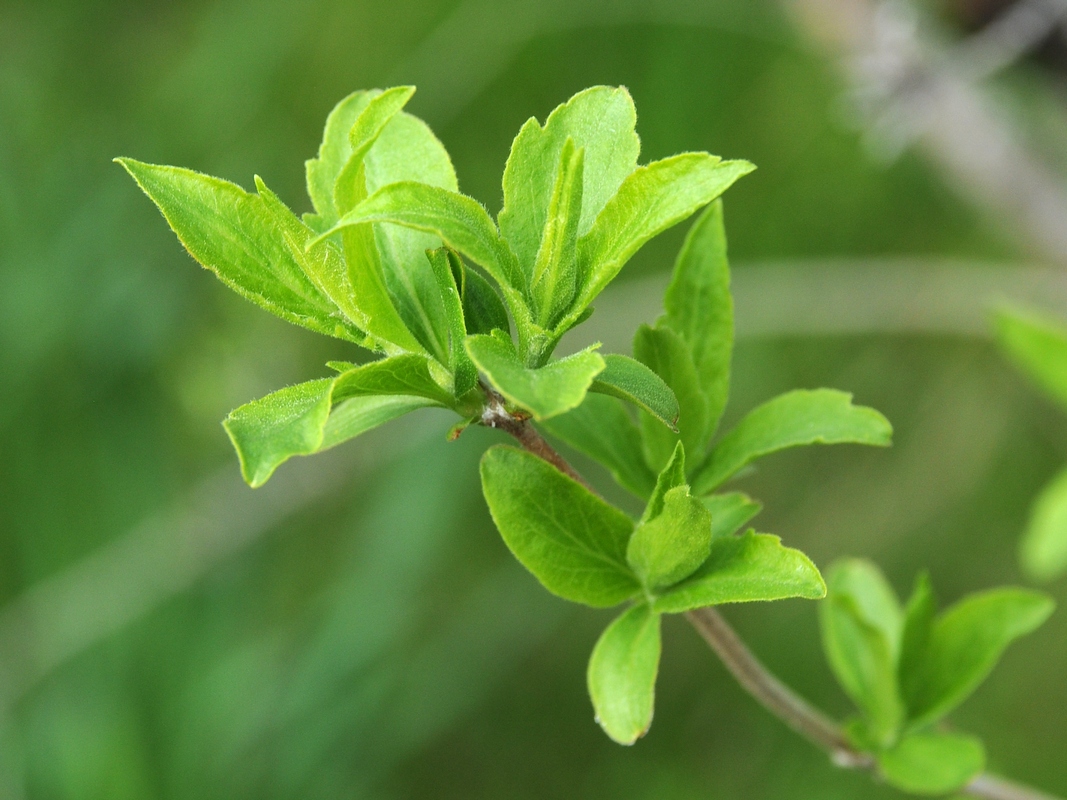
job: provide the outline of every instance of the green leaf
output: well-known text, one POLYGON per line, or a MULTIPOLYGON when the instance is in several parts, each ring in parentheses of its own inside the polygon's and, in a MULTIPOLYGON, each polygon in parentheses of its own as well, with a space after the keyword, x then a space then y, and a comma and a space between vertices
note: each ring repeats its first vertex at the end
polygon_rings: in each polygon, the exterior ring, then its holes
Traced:
POLYGON ((614 741, 626 745, 632 744, 650 728, 654 709, 654 690, 661 650, 660 616, 643 603, 630 608, 612 622, 597 641, 590 659, 587 675, 588 690, 594 706, 597 722, 614 741))
POLYGON ((463 304, 463 312, 468 334, 490 334, 495 330, 500 330, 510 337, 510 325, 506 308, 502 300, 490 283, 476 271, 468 267, 460 261, 452 261, 454 278, 459 286, 463 304))
POLYGON ((758 534, 751 530, 741 536, 727 536, 713 540, 709 557, 692 576, 667 591, 653 602, 655 610, 665 613, 679 613, 701 607, 728 603, 777 600, 794 597, 817 599, 825 595, 826 588, 818 569, 801 551, 782 546, 779 536, 758 534))
POLYGON ((709 556, 712 542, 712 516, 698 499, 691 496, 687 486, 678 486, 665 493, 661 513, 636 527, 627 549, 627 561, 649 591, 657 591, 673 585, 693 574, 709 556))
POLYGON ((701 494, 712 491, 756 458, 790 447, 812 444, 856 443, 879 446, 889 446, 893 428, 882 415, 872 408, 851 405, 851 394, 829 389, 813 390, 797 390, 783 394, 754 409, 717 443, 706 460, 693 477, 694 493, 701 494))
POLYGON ((615 276, 645 242, 683 220, 718 197, 738 179, 756 168, 746 161, 725 161, 705 153, 684 153, 638 168, 623 182, 615 196, 608 202, 589 231, 578 242, 580 286, 574 310, 584 309, 615 276))
POLYGON ((1026 373, 1054 400, 1062 406, 1067 407, 1067 325, 1058 320, 1029 310, 1015 309, 1003 309, 997 314, 996 323, 999 343, 1016 366, 1026 373))
POLYGON ((278 466, 292 456, 309 455, 332 447, 415 409, 433 405, 433 401, 421 397, 383 396, 354 397, 335 405, 332 395, 336 379, 325 378, 285 388, 236 409, 229 414, 223 424, 238 454, 244 479, 254 488, 266 482, 278 466))
POLYGON ((542 327, 549 328, 559 315, 567 310, 576 290, 577 270, 577 247, 578 225, 581 212, 583 165, 584 150, 575 147, 572 139, 568 138, 562 150, 540 245, 529 280, 531 306, 534 310, 534 318, 542 327))
POLYGON ((327 242, 307 250, 307 245, 315 236, 315 232, 299 219, 266 185, 258 175, 254 177, 258 193, 266 209, 285 240, 291 256, 320 292, 339 308, 354 325, 366 330, 369 322, 368 315, 357 305, 355 293, 350 282, 344 256, 327 242))
POLYGON ((712 515, 712 532, 713 538, 732 535, 762 510, 761 504, 740 492, 731 492, 722 494, 714 494, 702 498, 705 506, 712 515))
POLYGON ((375 395, 401 395, 422 397, 446 407, 455 405, 453 395, 434 380, 431 371, 431 361, 425 356, 414 354, 405 354, 370 362, 339 374, 334 378, 333 401, 338 402, 349 397, 375 395))
MULTIPOLYGON (((401 317, 427 350, 446 363, 448 351, 448 325, 437 283, 424 256, 425 251, 441 247, 441 239, 433 233, 390 224, 376 224, 346 230, 342 238, 348 240, 352 235, 365 236, 372 230, 372 244, 379 254, 385 282, 401 317)), ((452 193, 457 190, 456 176, 447 151, 424 122, 402 111, 395 115, 382 130, 365 157, 365 186, 353 201, 361 201, 386 185, 414 180, 452 193)), ((354 202, 341 210, 346 214, 355 206, 354 202)))
POLYGON ((679 415, 679 403, 670 387, 654 372, 644 364, 622 355, 610 354, 603 356, 606 366, 590 387, 589 391, 611 395, 632 403, 653 415, 674 431, 676 426, 679 415))
POLYGON ((334 187, 338 177, 349 160, 352 150, 348 134, 360 114, 377 93, 372 90, 354 92, 337 104, 327 117, 323 138, 317 157, 305 162, 307 185, 307 190, 317 214, 305 216, 305 222, 319 233, 334 224, 339 216, 334 201, 334 187))
POLYGON ((1045 621, 1054 609, 1054 601, 1043 593, 1018 588, 1001 588, 971 595, 950 608, 936 620, 930 632, 922 661, 918 667, 904 676, 903 689, 912 725, 916 727, 936 721, 966 699, 988 675, 1008 645, 1017 638, 1033 631, 1045 621))
POLYGON ((503 341, 496 337, 480 335, 468 337, 466 344, 468 352, 476 365, 486 376, 495 389, 510 402, 529 412, 539 421, 565 413, 581 404, 593 380, 604 368, 604 359, 590 348, 536 369, 530 369, 524 366, 509 341, 503 341))
POLYGON ((1059 472, 1042 490, 1033 504, 1028 525, 1020 546, 1020 557, 1023 567, 1030 576, 1039 581, 1047 581, 1067 571, 1067 468, 1059 472))
POLYGON ((698 374, 689 348, 679 336, 668 328, 641 325, 636 332, 633 346, 635 358, 655 372, 667 385, 676 397, 679 409, 676 425, 677 433, 665 428, 661 421, 645 413, 640 416, 646 456, 653 468, 661 468, 679 440, 683 443, 691 464, 699 464, 705 453, 706 443, 705 433, 708 427, 708 402, 701 389, 698 374))
POLYGON ((829 573, 827 599, 820 608, 823 645, 829 663, 840 684, 864 714, 868 736, 883 748, 893 743, 904 720, 904 708, 899 695, 897 680, 897 662, 900 643, 902 616, 898 600, 877 567, 866 561, 851 559, 836 563, 829 573))
POLYGON ((482 458, 481 471, 483 491, 493 518, 506 544, 519 561, 551 592, 566 599, 596 607, 612 606, 639 593, 640 584, 626 563, 626 547, 634 525, 627 516, 551 465, 530 453, 499 445, 489 449, 482 458))
POLYGON ((580 452, 592 458, 609 470, 618 484, 643 500, 647 498, 653 489, 656 478, 645 462, 642 451, 640 430, 618 400, 614 398, 589 393, 577 408, 541 423, 541 427, 580 452))
POLYGON ((365 337, 309 279, 298 265, 260 197, 246 192, 235 184, 185 169, 147 164, 130 159, 116 159, 160 209, 181 242, 195 259, 218 276, 225 284, 256 304, 285 320, 321 333, 359 343, 365 342, 365 337))
POLYGON ((678 442, 670 458, 657 476, 655 486, 647 503, 641 519, 641 523, 647 522, 662 513, 667 492, 677 487, 686 486, 685 453, 683 445, 678 442))
POLYGON ((905 677, 917 669, 923 660, 933 623, 937 613, 937 603, 928 574, 924 572, 918 576, 911 596, 904 611, 902 628, 898 669, 899 682, 902 686, 906 681, 905 677))
POLYGON ((713 435, 726 403, 729 390, 730 367, 733 344, 733 306, 721 199, 708 207, 691 227, 675 264, 672 278, 664 297, 665 316, 662 323, 676 332, 689 347, 703 393, 707 402, 707 426, 703 434, 705 440, 713 435))
POLYGON ((449 324, 449 360, 448 365, 454 376, 454 394, 458 397, 473 389, 477 383, 477 369, 470 359, 465 347, 466 331, 462 300, 455 278, 457 272, 462 275, 460 258, 446 248, 426 252, 439 287, 449 324))
POLYGON ((974 737, 955 733, 937 732, 923 732, 909 735, 892 748, 878 755, 879 770, 887 783, 906 792, 923 795, 944 795, 961 789, 971 780, 983 771, 985 766, 985 752, 981 741, 974 737))
POLYGON ((584 90, 553 111, 543 127, 533 117, 526 122, 514 140, 503 176, 504 206, 498 217, 500 228, 516 256, 524 274, 533 274, 533 266, 542 242, 553 194, 556 173, 566 141, 571 138, 576 149, 584 150, 580 216, 577 232, 580 237, 587 232, 597 216, 625 179, 636 167, 641 144, 635 132, 636 114, 631 97, 625 88, 599 86, 584 90))
POLYGON ((371 96, 354 121, 347 135, 349 147, 347 160, 342 169, 336 174, 332 188, 333 206, 329 215, 323 215, 319 228, 335 224, 339 217, 352 208, 366 193, 364 163, 367 152, 375 143, 386 127, 409 101, 414 92, 414 87, 401 86, 383 91, 375 90, 368 92, 371 96))
POLYGON ((438 187, 412 181, 404 181, 383 186, 345 215, 323 237, 331 235, 346 227, 376 222, 391 223, 434 234, 450 247, 462 253, 484 268, 502 286, 522 290, 525 284, 506 242, 500 238, 495 225, 485 209, 472 198, 438 187))

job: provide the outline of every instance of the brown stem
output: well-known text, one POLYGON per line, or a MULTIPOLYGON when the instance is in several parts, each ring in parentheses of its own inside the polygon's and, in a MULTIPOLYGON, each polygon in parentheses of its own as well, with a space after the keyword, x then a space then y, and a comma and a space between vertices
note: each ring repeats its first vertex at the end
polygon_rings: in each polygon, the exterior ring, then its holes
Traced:
MULTIPOLYGON (((853 747, 840 726, 783 683, 767 669, 714 607, 704 607, 687 612, 687 618, 743 688, 769 711, 802 736, 828 753, 836 766, 874 771, 877 764, 872 756, 853 747)), ((556 452, 525 418, 511 415, 505 408, 503 399, 491 389, 483 386, 489 401, 481 419, 481 424, 505 431, 511 435, 528 451, 542 458, 588 488, 588 484, 560 454, 556 452)), ((1061 800, 1033 788, 984 772, 961 790, 962 794, 986 800, 1061 800)))

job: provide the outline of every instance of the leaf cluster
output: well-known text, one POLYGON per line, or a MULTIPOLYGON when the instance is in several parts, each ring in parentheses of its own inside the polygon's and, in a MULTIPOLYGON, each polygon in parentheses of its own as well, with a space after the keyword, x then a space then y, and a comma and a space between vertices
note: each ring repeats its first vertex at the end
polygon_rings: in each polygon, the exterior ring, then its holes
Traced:
POLYGON ((1055 608, 1052 600, 1042 593, 1018 588, 1001 588, 970 595, 940 613, 929 577, 921 573, 908 602, 903 607, 880 571, 870 562, 856 559, 837 562, 828 573, 828 595, 819 610, 825 654, 839 683, 861 712, 848 729, 856 746, 873 754, 886 781, 902 789, 917 794, 943 794, 958 790, 984 769, 985 755, 980 739, 945 729, 941 720, 981 685, 1011 641, 1038 628, 1055 608))

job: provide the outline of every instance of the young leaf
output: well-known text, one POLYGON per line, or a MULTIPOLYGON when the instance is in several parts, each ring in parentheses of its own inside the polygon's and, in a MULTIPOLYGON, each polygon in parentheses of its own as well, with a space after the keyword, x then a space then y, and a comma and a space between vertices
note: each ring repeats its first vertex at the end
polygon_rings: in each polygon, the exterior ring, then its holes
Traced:
POLYGON ((453 395, 444 389, 432 376, 430 367, 431 363, 427 357, 415 354, 405 354, 370 362, 342 373, 334 378, 333 399, 335 403, 350 397, 376 395, 399 395, 423 397, 445 407, 454 405, 453 395))
POLYGON ((1029 575, 1039 581, 1047 581, 1067 571, 1067 468, 1059 472, 1042 490, 1032 506, 1029 523, 1020 546, 1021 563, 1029 575))
POLYGON ((985 752, 981 740, 962 734, 932 731, 910 734, 892 748, 878 755, 879 770, 887 783, 906 792, 923 795, 944 795, 959 790, 985 769, 985 752))
POLYGON ((762 507, 760 503, 753 500, 741 492, 731 492, 722 494, 714 494, 702 498, 704 504, 712 516, 712 537, 716 538, 732 535, 761 511, 762 507))
POLYGON ((376 91, 356 91, 337 104, 327 117, 323 138, 317 157, 305 162, 308 193, 317 213, 305 215, 304 221, 313 229, 320 232, 334 224, 339 216, 334 201, 334 187, 338 177, 351 156, 349 133, 356 120, 369 102, 376 96, 376 91))
POLYGON ((1062 406, 1067 407, 1067 325, 1060 321, 1028 310, 1014 309, 1003 309, 996 317, 998 341, 1014 363, 1031 377, 1048 395, 1062 406))
POLYGON ((433 401, 420 397, 386 396, 358 397, 342 402, 335 409, 332 395, 335 379, 325 378, 285 388, 236 409, 229 414, 223 424, 238 454, 244 479, 254 488, 264 484, 279 465, 292 456, 312 454, 326 449, 418 408, 434 405, 433 401))
POLYGON ((544 420, 566 412, 580 405, 596 375, 604 370, 604 359, 590 348, 537 369, 530 369, 524 366, 509 341, 490 336, 479 335, 468 337, 466 347, 473 361, 486 376, 495 389, 509 401, 529 412, 538 420, 544 420))
POLYGON ((578 243, 580 286, 574 309, 584 309, 615 276, 645 242, 683 220, 718 197, 739 178, 756 168, 746 161, 725 161, 705 153, 684 153, 638 168, 627 178, 604 208, 589 231, 578 243))
POLYGON ((465 323, 468 334, 490 334, 495 330, 500 330, 510 337, 510 325, 506 308, 502 300, 490 283, 476 271, 468 267, 460 260, 451 261, 454 278, 459 288, 462 299, 465 323))
POLYGON ((411 181, 404 181, 383 186, 345 215, 323 237, 329 236, 348 226, 385 222, 435 234, 449 246, 467 256, 484 268, 500 285, 523 291, 526 279, 520 273, 506 242, 500 238, 495 225, 484 208, 472 198, 441 188, 411 181))
POLYGON ((640 431, 619 401, 614 398, 589 393, 577 408, 541 423, 541 427, 580 452, 592 458, 609 470, 618 484, 644 501, 652 491, 656 478, 647 465, 642 452, 640 431))
POLYGON ((707 402, 707 427, 703 434, 705 440, 713 435, 726 403, 729 389, 730 363, 733 344, 733 310, 723 217, 722 200, 715 200, 698 218, 689 231, 674 267, 673 275, 664 298, 665 316, 661 323, 675 331, 689 347, 703 393, 707 402))
POLYGON ((519 561, 551 592, 566 599, 596 607, 610 607, 639 593, 640 584, 626 563, 626 547, 634 526, 628 517, 546 462, 530 453, 499 445, 489 449, 481 460, 482 487, 492 516, 506 544, 519 561))
POLYGON ((449 324, 449 366, 454 376, 454 394, 459 397, 474 388, 477 383, 477 371, 465 348, 466 329, 460 292, 454 276, 461 269, 459 256, 444 248, 426 253, 439 287, 449 324))
POLYGON ((588 690, 594 706, 597 722, 612 739, 621 744, 630 745, 646 733, 651 724, 654 708, 654 689, 661 649, 660 616, 643 603, 630 608, 612 622, 597 641, 590 659, 587 675, 588 690))
POLYGON ((678 442, 670 458, 657 477, 655 486, 649 499, 640 521, 642 524, 654 518, 662 513, 667 492, 678 487, 686 486, 685 453, 683 445, 678 442))
POLYGON ((925 572, 918 576, 911 596, 904 611, 898 669, 899 682, 903 685, 906 676, 916 670, 923 661, 932 626, 937 613, 937 603, 929 577, 925 572))
MULTIPOLYGON (((427 349, 445 363, 448 356, 449 328, 438 286, 425 258, 425 251, 441 247, 441 239, 432 233, 389 224, 377 224, 344 229, 343 239, 371 234, 371 243, 379 255, 384 280, 402 318, 427 349)), ((406 181, 415 181, 452 192, 457 190, 456 175, 447 151, 424 122, 402 111, 390 120, 367 151, 364 161, 365 185, 351 203, 338 210, 347 214, 356 204, 386 185, 406 181)))
POLYGON ((701 494, 714 490, 742 468, 757 458, 786 448, 810 444, 858 443, 879 446, 889 446, 893 429, 888 421, 874 409, 851 405, 851 394, 829 389, 813 390, 795 390, 776 397, 753 410, 719 441, 693 477, 694 493, 701 494))
POLYGON ((330 243, 322 243, 309 250, 306 245, 315 237, 315 232, 299 219, 257 175, 254 179, 259 194, 267 211, 285 240, 292 257, 318 290, 332 302, 356 325, 366 330, 369 322, 368 315, 358 306, 343 256, 330 243))
POLYGON ((741 536, 727 536, 713 540, 709 557, 692 576, 663 593, 654 603, 655 610, 664 613, 679 613, 701 607, 728 603, 776 600, 795 597, 817 599, 825 596, 826 586, 816 566, 800 551, 782 546, 779 536, 758 534, 751 530, 741 536))
POLYGON ((673 430, 677 430, 676 424, 679 416, 679 404, 671 388, 654 372, 642 363, 622 355, 608 354, 603 357, 606 365, 604 371, 599 374, 588 391, 611 395, 634 404, 651 414, 673 430))
POLYGON ((559 314, 566 310, 574 295, 577 277, 577 231, 581 210, 584 150, 575 147, 572 139, 568 138, 562 150, 540 245, 529 280, 531 305, 535 311, 534 316, 539 325, 548 329, 559 314))
POLYGON ((918 727, 941 718, 969 696, 987 676, 1010 643, 1040 626, 1053 611, 1054 603, 1046 594, 1023 589, 1003 588, 974 594, 954 605, 938 618, 930 631, 923 658, 918 667, 903 676, 903 690, 912 726, 918 727))
POLYGON ((346 320, 337 307, 314 286, 293 258, 286 243, 261 199, 226 181, 184 169, 146 164, 130 159, 117 159, 158 207, 189 253, 201 264, 215 273, 225 284, 256 304, 287 321, 327 335, 362 343, 366 337, 346 320))
POLYGON ((498 217, 501 232, 508 241, 525 274, 531 274, 542 241, 553 193, 556 170, 566 141, 571 138, 576 149, 584 150, 581 210, 577 231, 579 237, 588 231, 594 220, 625 179, 636 167, 641 144, 635 132, 636 114, 632 99, 625 88, 598 86, 580 92, 552 112, 543 128, 533 117, 525 123, 514 140, 503 176, 504 206, 498 217))
POLYGON ((627 561, 644 585, 651 591, 657 591, 675 584, 691 575, 709 556, 712 539, 712 516, 700 501, 690 495, 687 486, 678 486, 665 493, 661 513, 636 527, 627 547, 627 561))
POLYGON ((709 414, 707 400, 701 388, 698 374, 688 345, 670 328, 641 325, 635 335, 633 347, 635 358, 656 373, 672 391, 676 398, 679 410, 676 425, 678 434, 668 430, 660 421, 642 413, 642 430, 647 458, 654 468, 660 468, 673 451, 677 442, 682 440, 691 464, 699 464, 705 453, 709 414))
POLYGON ((836 563, 829 575, 827 601, 820 606, 820 617, 823 643, 827 658, 841 686, 863 712, 868 736, 883 748, 893 743, 904 720, 904 709, 898 692, 897 671, 901 624, 901 611, 896 597, 879 570, 870 562, 854 559, 836 563))

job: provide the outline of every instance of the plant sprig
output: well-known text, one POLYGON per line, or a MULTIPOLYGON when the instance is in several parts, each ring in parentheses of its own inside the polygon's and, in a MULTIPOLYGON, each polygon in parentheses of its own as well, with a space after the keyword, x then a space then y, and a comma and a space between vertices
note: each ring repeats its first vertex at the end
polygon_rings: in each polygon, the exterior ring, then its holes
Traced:
POLYGON ((755 408, 724 434, 717 432, 729 394, 734 325, 721 194, 754 166, 704 153, 685 153, 640 166, 634 104, 625 88, 593 87, 553 110, 544 124, 531 118, 514 140, 503 177, 504 207, 495 220, 477 201, 461 193, 448 153, 425 124, 404 110, 413 87, 354 92, 330 112, 319 154, 305 165, 313 212, 299 218, 256 176, 256 192, 190 170, 118 159, 161 211, 191 255, 237 292, 283 319, 364 349, 357 361, 330 361, 334 375, 287 387, 233 410, 224 422, 249 485, 260 486, 287 458, 319 452, 423 407, 447 408, 458 416, 449 439, 473 423, 503 430, 521 447, 491 446, 481 461, 482 492, 510 552, 553 594, 592 607, 626 606, 595 643, 588 667, 588 686, 598 722, 613 740, 630 745, 650 729, 661 646, 661 615, 685 613, 746 687, 796 729, 857 766, 876 765, 885 779, 912 792, 947 791, 973 785, 985 757, 975 740, 929 729, 985 676, 1008 641, 1038 626, 1051 610, 1051 601, 1035 593, 1004 589, 963 603, 936 619, 928 584, 921 584, 905 614, 874 568, 854 561, 834 569, 822 616, 827 653, 835 673, 863 714, 846 734, 768 674, 713 609, 721 604, 826 596, 827 584, 808 556, 747 525, 762 507, 744 494, 721 489, 763 456, 800 445, 847 443, 888 446, 893 430, 883 415, 830 388, 787 392, 755 408), (637 329, 632 356, 600 353, 597 342, 565 358, 553 357, 561 337, 590 317, 593 301, 648 240, 700 211, 675 264, 660 320, 637 329), (602 464, 645 507, 638 520, 602 499, 543 437, 541 430, 602 464))

